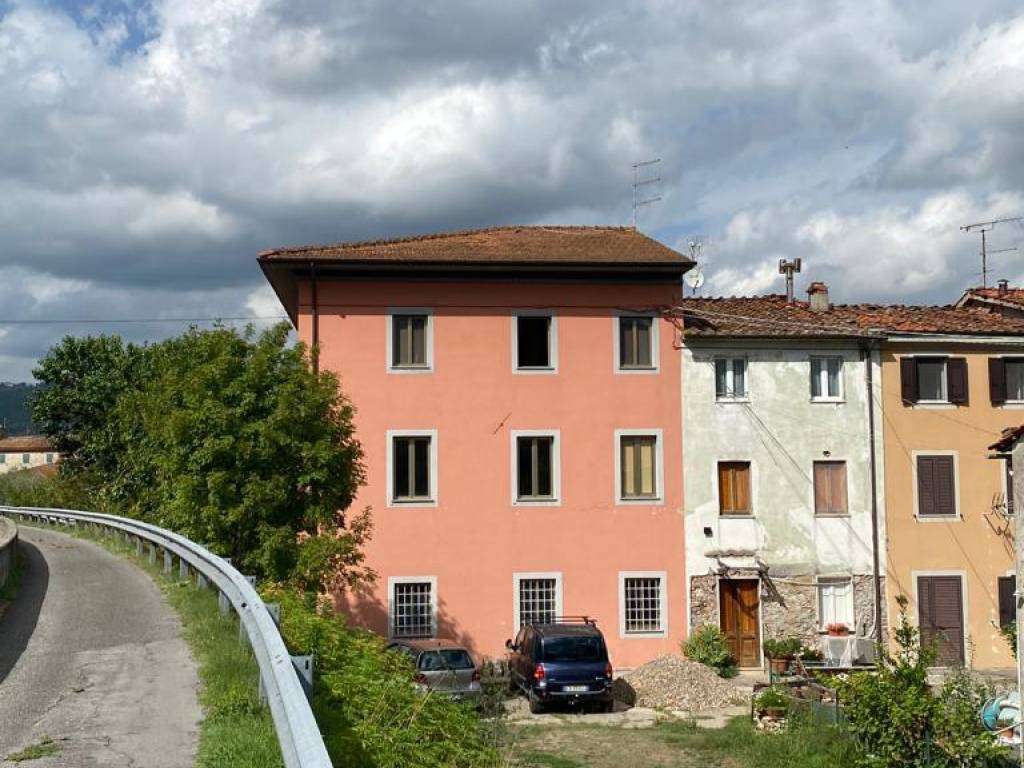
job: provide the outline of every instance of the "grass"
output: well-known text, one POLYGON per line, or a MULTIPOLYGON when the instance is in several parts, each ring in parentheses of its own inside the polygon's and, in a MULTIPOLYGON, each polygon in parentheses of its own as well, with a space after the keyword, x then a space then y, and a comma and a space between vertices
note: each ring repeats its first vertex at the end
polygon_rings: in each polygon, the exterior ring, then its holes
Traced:
POLYGON ((7 755, 6 760, 11 762, 18 763, 34 760, 56 755, 60 752, 60 748, 58 744, 48 737, 44 737, 39 743, 27 747, 20 751, 7 755))
POLYGON ((203 710, 195 768, 283 768, 283 762, 269 709, 260 702, 258 694, 258 666, 249 648, 239 640, 238 625, 234 617, 220 615, 216 592, 209 588, 199 589, 190 581, 177 579, 177 568, 166 576, 158 565, 151 565, 146 556, 137 557, 134 546, 127 545, 119 538, 95 535, 81 527, 59 529, 77 537, 96 542, 114 553, 131 560, 153 578, 181 619, 183 635, 197 663, 200 682, 199 700, 203 710))
POLYGON ((687 721, 669 721, 648 729, 626 729, 602 726, 537 726, 521 729, 513 755, 513 765, 522 768, 619 768, 626 766, 645 768, 830 768, 852 762, 852 749, 848 740, 835 728, 822 723, 797 722, 779 735, 757 732, 746 717, 736 717, 723 729, 702 729, 687 721))

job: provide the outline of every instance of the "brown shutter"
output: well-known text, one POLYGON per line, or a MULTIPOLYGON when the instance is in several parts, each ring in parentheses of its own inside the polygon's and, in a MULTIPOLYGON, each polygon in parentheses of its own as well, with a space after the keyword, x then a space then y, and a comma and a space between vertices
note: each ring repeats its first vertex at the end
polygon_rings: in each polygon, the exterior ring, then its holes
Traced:
POLYGON ((954 460, 952 456, 937 456, 933 458, 935 470, 935 488, 934 493, 935 513, 941 515, 952 515, 956 514, 955 493, 954 460))
POLYGON ((1006 576, 998 578, 998 592, 999 624, 1001 628, 1016 622, 1016 597, 1014 593, 1016 589, 1015 576, 1006 576))
POLYGON ((734 486, 736 490, 736 511, 742 513, 750 513, 751 509, 750 500, 750 469, 749 464, 739 464, 736 469, 736 474, 734 486))
POLYGON ((905 357, 900 359, 901 383, 901 391, 902 399, 905 404, 917 402, 918 396, 918 384, 916 359, 912 357, 905 357))
POLYGON ((830 485, 831 495, 831 511, 837 514, 847 514, 847 489, 846 466, 845 462, 835 462, 831 468, 831 481, 830 485))
POLYGON ((720 507, 720 513, 727 513, 732 512, 733 497, 732 484, 733 477, 728 464, 720 463, 718 467, 720 507))
POLYGON ((919 516, 930 516, 935 515, 934 492, 935 481, 934 476, 934 457, 924 456, 918 456, 917 461, 918 511, 919 516))
POLYGON ((968 404, 968 399, 967 363, 965 358, 959 357, 952 357, 947 360, 947 389, 950 402, 956 404, 968 404))
POLYGON ((828 512, 829 496, 829 477, 828 468, 826 464, 822 462, 814 462, 814 486, 815 514, 824 514, 828 512))
POLYGON ((1005 364, 1003 358, 993 357, 988 359, 990 400, 993 405, 1001 404, 1005 402, 1006 398, 1006 387, 1005 364))

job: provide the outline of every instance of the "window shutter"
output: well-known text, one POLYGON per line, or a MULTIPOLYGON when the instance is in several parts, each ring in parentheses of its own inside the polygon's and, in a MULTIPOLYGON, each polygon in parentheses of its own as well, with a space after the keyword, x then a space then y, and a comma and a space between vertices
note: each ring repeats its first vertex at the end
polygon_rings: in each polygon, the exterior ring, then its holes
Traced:
POLYGON ((814 488, 815 514, 823 514, 827 512, 830 498, 829 483, 829 475, 827 466, 821 462, 814 462, 814 488))
POLYGON ((918 512, 919 516, 928 516, 935 515, 934 492, 934 457, 919 456, 917 460, 918 512))
POLYGON ((1016 598, 1014 593, 1016 589, 1016 580, 1015 576, 1005 576, 998 579, 998 592, 999 624, 1001 628, 1016 622, 1016 598))
POLYGON ((967 363, 965 358, 959 357, 952 357, 947 360, 947 389, 950 402, 956 404, 967 404, 968 399, 967 363))
POLYGON ((934 474, 935 482, 934 499, 935 513, 941 515, 952 515, 956 514, 955 496, 954 460, 952 456, 937 456, 933 458, 935 470, 934 474))
POLYGON ((989 375, 989 386, 991 403, 995 405, 1004 403, 1006 399, 1006 383, 1005 364, 1003 358, 993 357, 988 359, 989 375))
POLYGON ((901 381, 901 394, 904 404, 915 403, 918 398, 918 391, 917 368, 916 359, 912 357, 905 357, 900 359, 901 381))

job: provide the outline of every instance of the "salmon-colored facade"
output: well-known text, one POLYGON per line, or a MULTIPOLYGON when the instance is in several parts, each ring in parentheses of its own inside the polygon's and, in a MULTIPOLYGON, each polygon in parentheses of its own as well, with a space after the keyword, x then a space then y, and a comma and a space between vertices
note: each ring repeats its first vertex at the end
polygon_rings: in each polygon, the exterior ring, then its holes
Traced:
POLYGON ((675 278, 648 282, 377 278, 318 280, 315 315, 312 281, 298 283, 297 325, 301 339, 311 344, 316 322, 320 367, 338 373, 343 390, 355 405, 357 435, 364 449, 368 478, 353 507, 372 507, 375 531, 365 554, 380 578, 369 593, 337 595, 340 603, 358 622, 386 635, 394 628, 394 584, 409 580, 429 583, 436 608, 436 635, 460 640, 481 656, 502 657, 506 639, 516 636, 518 581, 533 574, 556 579, 558 614, 594 616, 604 632, 614 666, 627 669, 662 654, 677 652, 685 630, 682 493, 680 360, 675 327, 656 313, 679 301, 679 274, 675 278), (432 437, 432 499, 424 504, 400 504, 390 499, 392 435, 413 433, 432 437), (555 501, 536 505, 515 500, 514 438, 525 431, 555 435, 555 501), (617 502, 617 435, 632 432, 657 435, 658 499, 617 502), (427 314, 428 370, 396 372, 389 366, 391 315, 405 311, 427 314), (517 312, 551 313, 552 371, 515 371, 514 325, 517 312), (636 312, 654 317, 654 369, 642 372, 618 370, 616 338, 618 317, 636 312), (657 578, 661 590, 657 631, 623 632, 623 580, 632 574, 657 578))
POLYGON ((998 438, 1002 429, 1022 422, 1021 404, 992 404, 989 394, 989 358, 1021 353, 1010 339, 1005 345, 911 340, 885 343, 882 354, 882 391, 887 547, 886 556, 888 613, 894 623, 898 616, 897 595, 908 598, 908 615, 918 625, 928 624, 924 590, 937 579, 949 606, 936 607, 952 614, 952 623, 942 617, 939 623, 962 624, 962 642, 955 626, 948 629, 956 644, 962 644, 964 664, 984 669, 1013 666, 1013 657, 1000 631, 999 579, 1013 574, 1013 528, 1005 513, 1006 478, 1004 461, 991 458, 988 447, 998 438), (900 361, 904 358, 962 359, 966 366, 966 402, 962 403, 905 403, 900 361), (923 514, 919 477, 920 459, 935 456, 952 458, 955 514, 923 514), (957 617, 957 592, 961 598, 957 617))

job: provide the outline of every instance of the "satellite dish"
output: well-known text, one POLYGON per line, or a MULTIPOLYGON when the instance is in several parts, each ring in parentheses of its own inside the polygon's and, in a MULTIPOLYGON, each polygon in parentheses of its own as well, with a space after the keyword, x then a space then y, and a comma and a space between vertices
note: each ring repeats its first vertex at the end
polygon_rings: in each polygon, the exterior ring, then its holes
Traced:
POLYGON ((705 281, 705 277, 700 267, 699 266, 685 274, 684 280, 691 289, 695 290, 701 287, 705 281))

